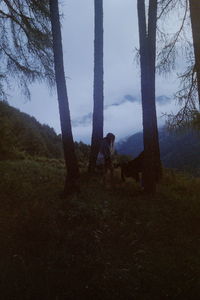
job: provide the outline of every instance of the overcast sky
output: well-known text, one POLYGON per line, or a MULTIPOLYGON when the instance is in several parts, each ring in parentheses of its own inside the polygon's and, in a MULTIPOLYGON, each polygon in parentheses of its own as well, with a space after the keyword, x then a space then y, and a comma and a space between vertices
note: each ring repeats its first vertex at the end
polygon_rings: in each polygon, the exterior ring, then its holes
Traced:
MULTIPOLYGON (((135 61, 135 48, 138 48, 138 32, 136 0, 106 0, 104 3, 104 92, 105 114, 104 132, 113 132, 117 136, 117 141, 142 129, 142 119, 140 88, 140 72, 139 67, 135 61)), ((74 139, 78 141, 90 142, 92 124, 91 120, 93 105, 93 60, 94 52, 93 48, 94 44, 94 7, 93 0, 62 0, 60 11, 63 15, 62 24, 62 32, 64 53, 65 73, 67 77, 67 85, 70 109, 73 128, 74 139)), ((48 124, 55 129, 58 134, 60 131, 60 122, 59 117, 56 91, 50 92, 44 84, 34 84, 31 88, 31 101, 27 101, 18 90, 10 91, 11 96, 9 103, 17 107, 21 110, 33 116, 42 123, 48 124)), ((156 92, 159 101, 157 105, 158 123, 163 125, 164 119, 160 117, 163 113, 170 112, 176 109, 175 104, 171 99, 178 86, 178 82, 174 73, 166 77, 157 77, 156 92)), ((177 69, 182 66, 177 66, 177 69)))

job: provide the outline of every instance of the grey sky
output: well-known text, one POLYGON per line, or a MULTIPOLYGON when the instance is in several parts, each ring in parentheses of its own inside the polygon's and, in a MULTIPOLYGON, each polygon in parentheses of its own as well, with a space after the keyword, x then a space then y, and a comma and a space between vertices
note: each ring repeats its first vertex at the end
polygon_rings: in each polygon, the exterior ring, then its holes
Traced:
MULTIPOLYGON (((130 95, 135 97, 140 100, 140 71, 134 59, 135 54, 134 50, 138 47, 138 36, 136 0, 104 0, 104 85, 105 119, 104 132, 113 131, 116 135, 118 140, 126 136, 133 134, 142 128, 142 114, 140 101, 131 102, 124 97, 130 95), (121 105, 111 105, 115 103, 121 103, 121 105)), ((91 130, 91 122, 86 116, 92 112, 93 106, 93 51, 94 29, 94 13, 93 0, 62 0, 60 8, 64 16, 62 20, 62 31, 65 66, 65 72, 67 77, 67 85, 71 116, 73 123, 73 132, 75 140, 81 140, 85 142, 90 142, 91 130), (86 122, 81 122, 81 120, 86 120, 86 122)), ((50 93, 47 86, 36 84, 31 87, 32 97, 31 101, 25 101, 18 90, 12 91, 11 104, 36 117, 40 122, 48 124, 55 128, 56 132, 60 132, 60 126, 56 91, 50 93)), ((175 79, 175 75, 172 74, 166 78, 158 77, 156 90, 157 96, 165 95, 171 97, 174 92, 177 88, 177 83, 175 79)), ((169 112, 176 109, 174 103, 169 101, 169 104, 157 104, 158 117, 165 112, 169 112)), ((165 121, 159 118, 159 124, 165 121)))

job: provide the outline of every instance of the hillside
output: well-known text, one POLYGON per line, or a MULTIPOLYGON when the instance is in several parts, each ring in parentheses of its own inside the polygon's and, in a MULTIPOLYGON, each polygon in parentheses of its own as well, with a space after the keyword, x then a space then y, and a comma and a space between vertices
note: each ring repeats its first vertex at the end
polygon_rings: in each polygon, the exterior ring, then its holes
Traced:
MULTIPOLYGON (((1 222, 0 233, 0 263, 2 271, 0 277, 1 299, 6 300, 46 299, 53 300, 97 299, 102 300, 129 299, 154 300, 181 299, 179 300, 199 299, 200 295, 199 281, 200 275, 199 253, 200 245, 199 233, 200 223, 199 213, 200 209, 200 180, 168 170, 164 170, 164 176, 158 186, 156 196, 149 196, 143 193, 141 188, 131 178, 122 184, 119 169, 115 169, 113 184, 107 181, 105 185, 100 174, 92 175, 85 171, 84 164, 88 160, 89 146, 82 143, 75 143, 79 163, 83 163, 79 180, 80 190, 66 199, 61 196, 65 180, 65 167, 61 159, 48 159, 38 156, 54 157, 62 155, 54 150, 61 147, 60 137, 48 126, 39 124, 34 118, 22 113, 6 104, 0 102, 1 157, 0 164, 0 218, 1 222), (36 143, 28 148, 33 139, 36 143)), ((140 134, 133 149, 141 150, 137 147, 142 139, 140 134)), ((171 149, 170 142, 166 148, 166 155, 171 149)))
MULTIPOLYGON (((63 159, 63 155, 61 139, 61 135, 57 135, 54 130, 47 125, 41 124, 33 117, 21 112, 4 101, 0 101, 0 160, 12 159, 41 157, 63 159)), ((200 158, 199 154, 200 150, 200 140, 198 131, 187 130, 186 132, 178 133, 171 133, 162 127, 159 131, 161 153, 161 157, 164 167, 173 168, 189 172, 196 175, 200 175, 200 158)), ((138 155, 143 149, 143 136, 141 132, 139 132, 122 141, 115 146, 119 154, 123 154, 130 155, 134 157, 138 155)), ((75 147, 78 159, 81 166, 86 166, 88 162, 90 147, 81 142, 75 142, 75 147)))
POLYGON ((34 300, 38 299, 51 300, 77 300, 81 299, 116 300, 140 299, 145 300, 161 300, 175 299, 179 300, 200 299, 200 266, 199 257, 200 241, 199 237, 200 219, 199 215, 200 207, 200 180, 196 178, 188 178, 169 171, 164 173, 164 177, 158 188, 157 194, 153 197, 143 195, 139 187, 131 179, 122 184, 115 169, 115 183, 113 187, 106 188, 99 176, 92 176, 87 173, 82 173, 80 181, 80 192, 63 200, 59 196, 64 184, 65 172, 64 166, 58 164, 53 166, 46 160, 42 162, 37 162, 33 160, 19 160, 15 161, 0 161, 0 218, 1 222, 0 237, 0 263, 2 272, 0 274, 1 300, 34 300))
MULTIPOLYGON (((63 153, 62 146, 61 135, 57 135, 54 129, 44 124, 40 124, 35 118, 30 116, 11 106, 5 101, 0 101, 0 137, 1 135, 0 144, 0 160, 13 159, 21 159, 28 158, 41 157, 57 159, 63 159, 63 153)), ((90 147, 81 142, 75 142, 75 148, 77 156, 81 165, 85 164, 88 159, 89 155, 90 147)))
MULTIPOLYGON (((191 172, 196 175, 200 175, 200 132, 189 129, 184 132, 174 133, 170 132, 164 128, 160 128, 159 131, 160 146, 161 154, 161 159, 165 167, 178 169, 178 170, 191 172)), ((117 144, 117 151, 122 154, 130 155, 134 157, 138 155, 142 151, 143 147, 143 136, 142 131, 131 136, 127 139, 117 144)))
POLYGON ((43 156, 51 158, 62 158, 62 152, 61 137, 56 134, 53 128, 51 128, 47 125, 42 125, 34 118, 25 113, 20 112, 19 110, 11 106, 6 102, 0 100, 0 134, 1 138, 0 143, 0 159, 21 158, 25 156, 43 156))

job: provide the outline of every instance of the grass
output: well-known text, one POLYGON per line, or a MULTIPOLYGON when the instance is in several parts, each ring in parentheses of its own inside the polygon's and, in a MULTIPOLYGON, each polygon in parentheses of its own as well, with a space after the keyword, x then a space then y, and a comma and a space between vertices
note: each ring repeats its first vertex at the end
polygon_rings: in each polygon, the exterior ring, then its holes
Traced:
POLYGON ((115 179, 115 188, 104 189, 99 176, 90 177, 86 172, 81 175, 81 190, 79 194, 71 196, 67 199, 61 199, 59 195, 62 190, 64 183, 65 170, 61 162, 40 160, 36 161, 25 160, 23 161, 8 161, 0 162, 0 263, 1 270, 0 281, 1 300, 25 299, 52 299, 56 300, 81 299, 134 299, 138 300, 189 299, 200 299, 200 178, 192 178, 166 170, 163 182, 159 185, 157 194, 153 197, 144 196, 139 188, 131 179, 122 185, 116 170, 115 179))

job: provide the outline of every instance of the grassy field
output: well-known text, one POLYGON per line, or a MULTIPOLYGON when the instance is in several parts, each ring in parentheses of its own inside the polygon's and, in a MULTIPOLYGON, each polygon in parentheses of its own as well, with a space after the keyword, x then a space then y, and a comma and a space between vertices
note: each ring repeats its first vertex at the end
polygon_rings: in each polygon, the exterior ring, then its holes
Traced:
POLYGON ((87 299, 134 299, 138 300, 191 299, 200 299, 200 179, 189 177, 166 170, 163 181, 159 186, 157 195, 153 197, 145 196, 137 185, 131 179, 122 184, 116 170, 115 179, 115 187, 104 188, 99 176, 90 177, 86 172, 81 175, 79 194, 71 196, 67 199, 63 199, 59 196, 63 189, 65 171, 62 163, 54 160, 44 161, 23 160, 25 161, 0 161, 0 299, 4 300, 27 299, 35 300, 46 299, 50 300, 87 299))

